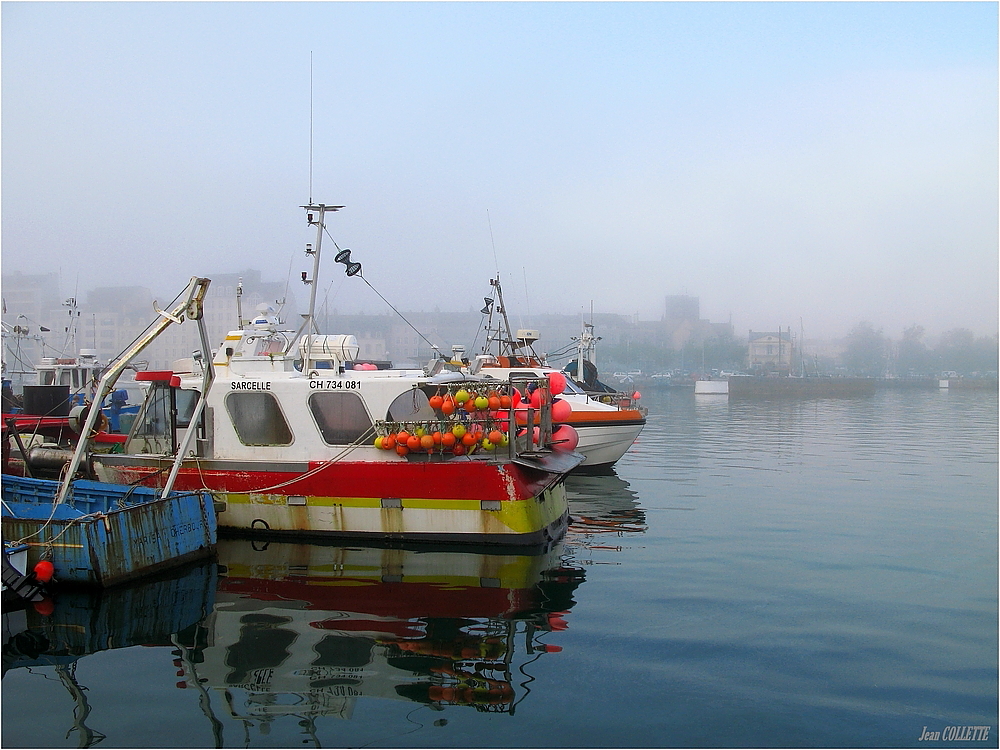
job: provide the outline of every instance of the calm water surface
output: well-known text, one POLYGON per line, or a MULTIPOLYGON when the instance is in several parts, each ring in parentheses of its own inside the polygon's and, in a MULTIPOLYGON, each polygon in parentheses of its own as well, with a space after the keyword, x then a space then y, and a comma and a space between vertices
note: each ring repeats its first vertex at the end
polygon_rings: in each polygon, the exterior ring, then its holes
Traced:
POLYGON ((866 747, 998 747, 997 686, 997 393, 884 393, 864 399, 736 400, 664 390, 645 394, 649 425, 612 475, 569 478, 573 525, 565 541, 551 553, 530 556, 223 541, 216 564, 97 596, 61 594, 52 617, 28 616, 29 631, 5 640, 1 739, 6 747, 866 747), (959 726, 989 726, 986 741, 920 740, 922 734, 959 726))

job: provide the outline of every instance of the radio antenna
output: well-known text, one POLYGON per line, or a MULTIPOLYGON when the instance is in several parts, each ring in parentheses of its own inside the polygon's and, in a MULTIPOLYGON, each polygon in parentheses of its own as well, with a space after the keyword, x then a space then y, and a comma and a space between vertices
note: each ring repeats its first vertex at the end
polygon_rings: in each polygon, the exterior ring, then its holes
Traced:
POLYGON ((313 187, 313 90, 313 52, 310 50, 310 59, 309 96, 310 109, 309 130, 309 190, 308 188, 309 197, 308 204, 313 205, 312 193, 313 187))

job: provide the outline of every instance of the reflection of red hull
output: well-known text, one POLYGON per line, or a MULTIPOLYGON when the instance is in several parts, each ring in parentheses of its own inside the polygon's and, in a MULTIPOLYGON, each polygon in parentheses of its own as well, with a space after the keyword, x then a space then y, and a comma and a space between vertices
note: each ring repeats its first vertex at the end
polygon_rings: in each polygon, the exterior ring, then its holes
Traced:
MULTIPOLYGON (((219 591, 250 596, 257 600, 286 602, 292 600, 305 602, 308 610, 343 611, 406 620, 416 618, 489 618, 507 619, 532 607, 538 593, 535 588, 516 589, 434 583, 418 583, 374 582, 369 578, 340 577, 335 579, 315 578, 273 580, 241 578, 223 578, 220 582, 219 591)), ((332 629, 344 629, 334 621, 329 624, 332 629)), ((386 630, 385 622, 372 630, 386 630)))

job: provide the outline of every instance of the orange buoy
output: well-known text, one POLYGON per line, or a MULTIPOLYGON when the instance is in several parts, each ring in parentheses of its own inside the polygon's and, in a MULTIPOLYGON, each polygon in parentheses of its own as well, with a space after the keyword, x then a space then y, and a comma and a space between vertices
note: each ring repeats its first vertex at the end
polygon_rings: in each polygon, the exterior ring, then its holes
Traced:
POLYGON ((420 447, 429 452, 433 450, 435 446, 434 438, 430 435, 426 434, 419 438, 420 447))
POLYGON ((440 410, 445 400, 439 395, 435 395, 430 397, 428 401, 430 407, 435 410, 440 410))

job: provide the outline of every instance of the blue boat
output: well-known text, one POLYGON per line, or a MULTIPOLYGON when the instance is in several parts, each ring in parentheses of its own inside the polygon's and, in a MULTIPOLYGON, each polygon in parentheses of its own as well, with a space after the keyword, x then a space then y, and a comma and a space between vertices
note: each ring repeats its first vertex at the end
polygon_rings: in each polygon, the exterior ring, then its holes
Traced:
MULTIPOLYGON (((57 464, 67 460, 61 471, 63 481, 6 474, 2 476, 2 530, 5 544, 28 544, 27 569, 33 570, 42 559, 52 563, 56 582, 107 586, 210 555, 216 542, 216 514, 212 494, 202 491, 172 492, 175 477, 196 433, 198 418, 214 376, 209 366, 204 375, 201 397, 174 457, 173 465, 162 490, 128 486, 75 478, 91 449, 90 436, 97 436, 98 409, 88 409, 72 458, 58 450, 57 464)), ((203 300, 211 281, 194 276, 170 312, 160 311, 157 321, 103 372, 93 403, 103 403, 128 363, 172 323, 180 323, 186 318, 197 321, 205 359, 210 349, 203 319, 203 300)), ((32 469, 26 460, 25 468, 30 475, 32 469)), ((26 456, 23 446, 18 442, 19 451, 26 456)))
POLYGON ((2 532, 5 540, 28 544, 28 569, 32 568, 39 560, 48 559, 53 563, 56 582, 106 586, 149 574, 168 567, 211 555, 216 541, 216 519, 212 495, 202 492, 173 492, 162 498, 159 490, 110 484, 87 480, 74 481, 66 501, 54 503, 61 486, 59 481, 2 475, 2 532))

